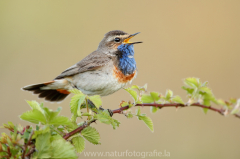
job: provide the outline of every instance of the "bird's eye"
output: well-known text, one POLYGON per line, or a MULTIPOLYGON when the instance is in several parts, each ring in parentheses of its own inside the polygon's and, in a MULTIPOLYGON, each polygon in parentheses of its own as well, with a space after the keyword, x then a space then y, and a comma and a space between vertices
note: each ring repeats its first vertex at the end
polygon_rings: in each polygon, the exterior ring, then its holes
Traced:
POLYGON ((120 38, 115 38, 114 41, 116 42, 120 42, 120 38))

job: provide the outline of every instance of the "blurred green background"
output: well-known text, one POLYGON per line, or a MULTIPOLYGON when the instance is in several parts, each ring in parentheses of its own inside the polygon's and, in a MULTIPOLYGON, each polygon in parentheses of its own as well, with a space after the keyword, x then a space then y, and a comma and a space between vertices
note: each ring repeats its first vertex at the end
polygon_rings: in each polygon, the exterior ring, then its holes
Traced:
MULTIPOLYGON (((19 89, 25 85, 49 81, 54 78, 67 68, 79 61, 97 48, 98 44, 106 32, 117 29, 130 33, 142 32, 133 40, 145 42, 135 46, 135 56, 139 72, 137 77, 132 84, 143 85, 148 82, 148 90, 165 93, 166 89, 171 89, 176 94, 180 95, 186 99, 186 94, 181 88, 183 79, 187 77, 198 77, 203 81, 208 80, 216 97, 226 99, 233 97, 240 97, 240 77, 239 73, 240 61, 240 1, 223 0, 183 1, 174 0, 118 1, 79 1, 75 0, 69 1, 58 0, 46 1, 22 1, 0 0, 0 69, 1 73, 0 92, 0 124, 10 121, 24 125, 29 123, 19 120, 18 115, 30 109, 25 100, 33 100, 42 101, 28 92, 24 92, 19 89)), ((181 109, 169 108, 163 109, 152 115, 147 107, 141 110, 153 119, 155 132, 151 133, 142 121, 126 119, 123 115, 116 115, 115 118, 121 121, 121 125, 117 130, 113 130, 110 126, 98 123, 92 125, 99 130, 101 137, 101 146, 95 146, 87 142, 85 151, 105 152, 110 151, 138 151, 143 152, 156 150, 161 151, 167 150, 171 155, 171 159, 201 159, 205 158, 218 159, 240 159, 240 153, 240 120, 231 116, 225 117, 210 111, 206 116, 200 108, 187 108, 181 109)), ((118 109, 119 101, 132 99, 123 89, 111 95, 103 98, 104 108, 118 109)), ((70 117, 69 96, 65 101, 59 104, 45 103, 50 108, 55 109, 59 106, 63 107, 62 114, 70 117)), ((0 128, 0 132, 6 131, 0 128)))

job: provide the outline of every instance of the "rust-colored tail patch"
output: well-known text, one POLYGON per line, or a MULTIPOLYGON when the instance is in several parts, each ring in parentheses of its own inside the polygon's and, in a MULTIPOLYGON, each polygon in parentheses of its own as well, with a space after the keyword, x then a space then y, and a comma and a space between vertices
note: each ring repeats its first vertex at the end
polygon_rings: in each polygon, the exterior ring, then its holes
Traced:
POLYGON ((57 91, 63 94, 70 94, 70 92, 66 90, 62 89, 57 89, 57 91))

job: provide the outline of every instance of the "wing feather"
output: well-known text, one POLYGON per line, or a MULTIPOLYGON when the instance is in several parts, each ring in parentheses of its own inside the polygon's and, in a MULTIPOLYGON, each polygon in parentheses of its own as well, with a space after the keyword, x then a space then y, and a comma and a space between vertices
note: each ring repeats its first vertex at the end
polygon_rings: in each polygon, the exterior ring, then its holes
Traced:
POLYGON ((61 79, 65 77, 73 76, 73 75, 84 72, 94 70, 103 66, 107 64, 111 59, 111 57, 103 53, 97 52, 99 51, 94 51, 94 52, 85 57, 84 59, 77 63, 61 73, 60 75, 55 78, 56 79, 61 79))

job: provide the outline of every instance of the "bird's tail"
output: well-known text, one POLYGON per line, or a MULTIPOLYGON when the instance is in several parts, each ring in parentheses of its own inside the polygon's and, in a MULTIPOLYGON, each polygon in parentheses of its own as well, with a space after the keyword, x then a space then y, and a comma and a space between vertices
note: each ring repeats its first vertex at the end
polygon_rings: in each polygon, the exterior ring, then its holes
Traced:
POLYGON ((56 80, 44 83, 38 84, 29 85, 22 88, 24 90, 28 91, 32 91, 34 95, 35 94, 39 94, 38 96, 39 98, 43 98, 48 101, 53 102, 59 102, 65 99, 70 93, 66 88, 68 84, 68 81, 64 79, 60 80, 56 80))

